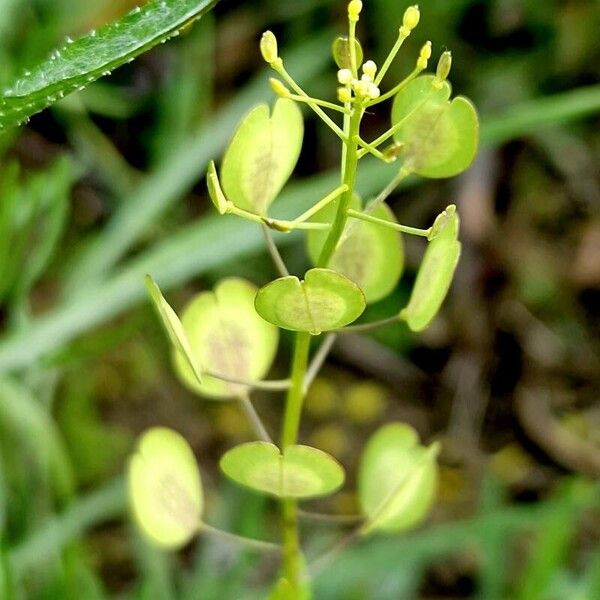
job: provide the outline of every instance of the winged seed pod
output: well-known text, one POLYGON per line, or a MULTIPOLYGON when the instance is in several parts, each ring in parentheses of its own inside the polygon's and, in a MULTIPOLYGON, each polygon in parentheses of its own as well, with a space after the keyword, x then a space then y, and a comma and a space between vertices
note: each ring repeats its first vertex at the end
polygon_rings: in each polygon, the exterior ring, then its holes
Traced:
POLYGON ((359 497, 362 511, 366 520, 362 530, 363 535, 377 531, 400 532, 415 526, 427 516, 434 500, 437 486, 438 472, 436 460, 439 449, 436 443, 428 448, 419 443, 418 435, 412 427, 402 423, 392 423, 382 427, 369 440, 362 456, 358 475, 359 497))
POLYGON ((196 295, 183 310, 181 323, 193 355, 206 372, 200 383, 191 372, 188 361, 175 349, 173 359, 176 371, 183 383, 199 395, 215 399, 233 398, 245 393, 245 386, 220 380, 208 373, 238 380, 255 381, 262 379, 271 366, 277 350, 279 335, 277 328, 260 318, 253 307, 257 289, 253 284, 240 278, 227 278, 219 282, 213 290, 196 295))
POLYGON ((193 452, 183 437, 170 429, 162 428, 155 428, 144 433, 138 441, 136 450, 129 460, 128 475, 128 491, 131 508, 136 521, 144 534, 155 543, 166 548, 177 549, 187 544, 198 532, 204 504, 201 477, 193 452))
POLYGON ((296 445, 287 447, 283 453, 275 445, 264 442, 251 442, 236 447, 230 450, 221 458, 220 465, 223 472, 239 484, 259 492, 280 498, 288 498, 307 499, 330 494, 342 485, 345 477, 343 468, 337 461, 323 451, 306 446, 296 445))
POLYGON ((238 127, 225 153, 221 168, 221 184, 226 197, 238 208, 265 217, 268 210, 289 178, 298 160, 302 144, 304 129, 302 114, 294 101, 286 99, 277 99, 272 111, 267 104, 259 104, 247 114, 238 127))
POLYGON ((322 332, 341 328, 357 319, 364 310, 366 303, 363 293, 355 283, 335 271, 327 269, 313 269, 307 272, 303 281, 293 276, 280 278, 268 284, 259 290, 255 302, 256 309, 263 319, 281 328, 318 335, 322 332))
POLYGON ((435 237, 430 241, 417 275, 408 306, 398 315, 409 325, 410 329, 416 332, 424 330, 431 322, 437 314, 448 292, 460 257, 461 245, 458 240, 459 220, 455 205, 451 205, 436 220, 432 230, 435 237))

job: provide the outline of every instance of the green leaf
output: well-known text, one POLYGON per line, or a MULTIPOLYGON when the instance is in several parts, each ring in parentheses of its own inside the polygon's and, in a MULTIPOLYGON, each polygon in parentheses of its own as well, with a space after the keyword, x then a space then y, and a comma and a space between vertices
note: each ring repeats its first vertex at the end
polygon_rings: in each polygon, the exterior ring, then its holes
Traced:
POLYGON ((255 304, 257 312, 267 321, 287 330, 309 332, 315 336, 322 332, 341 328, 358 318, 366 306, 364 295, 358 286, 346 277, 329 269, 316 268, 307 272, 303 282, 294 276, 281 277, 261 288, 257 294, 255 304))
MULTIPOLYGON (((349 38, 346 36, 339 36, 334 41, 332 45, 332 55, 337 65, 340 69, 350 69, 351 67, 350 49, 349 38)), ((363 52, 362 47, 358 39, 355 39, 355 45, 356 65, 358 69, 362 64, 364 55, 363 52)))
POLYGON ((292 100, 278 99, 271 114, 268 104, 260 104, 250 111, 238 127, 225 153, 221 170, 221 181, 226 196, 236 207, 261 215, 266 215, 268 208, 275 199, 290 176, 298 160, 302 144, 304 129, 301 111, 292 100))
POLYGON ((193 351, 181 322, 172 308, 166 301, 161 292, 159 287, 150 275, 146 275, 145 280, 146 286, 159 316, 171 342, 188 366, 190 372, 198 384, 202 383, 201 363, 199 363, 193 351))
POLYGON ((164 428, 154 428, 143 434, 138 443, 137 450, 130 459, 128 470, 128 489, 130 502, 134 516, 143 533, 155 543, 162 546, 175 549, 186 545, 198 531, 203 509, 203 492, 200 473, 193 452, 184 438, 174 431, 164 428))
POLYGON ((461 254, 461 244, 457 241, 460 221, 454 205, 450 205, 436 220, 433 230, 438 232, 434 239, 430 241, 419 269, 408 306, 400 312, 399 317, 407 322, 411 330, 416 332, 421 331, 429 325, 438 312, 449 290, 461 254))
POLYGON ((220 465, 223 472, 234 481, 253 490, 280 498, 291 498, 304 499, 327 495, 339 488, 344 482, 344 470, 336 460, 323 451, 303 445, 294 445, 287 448, 283 454, 275 444, 259 441, 240 445, 230 450, 221 458, 220 465))
POLYGON ((461 96, 449 101, 451 90, 449 83, 444 82, 439 89, 435 87, 436 77, 428 75, 417 78, 404 87, 396 96, 392 111, 392 125, 403 123, 394 135, 395 141, 403 146, 402 155, 405 165, 409 170, 425 177, 438 178, 452 177, 467 169, 474 160, 479 144, 479 124, 476 110, 469 100, 461 96))
POLYGON ((437 484, 438 472, 436 460, 438 449, 436 443, 428 448, 420 445, 418 435, 412 427, 401 423, 391 423, 378 430, 368 442, 361 460, 358 476, 359 498, 362 511, 367 520, 362 532, 366 534, 378 530, 393 532, 402 531, 414 526, 423 520, 428 513, 434 500, 437 484))
MULTIPOLYGON (((360 222, 350 219, 346 226, 343 241, 336 250, 329 264, 330 268, 344 275, 356 283, 361 288, 369 305, 388 296, 396 286, 402 273, 404 261, 404 254, 401 234, 390 229, 366 222, 360 222)), ((310 230, 307 236, 307 247, 311 261, 316 264, 328 234, 328 231, 310 230)), ((337 203, 331 203, 320 211, 312 220, 332 223, 337 209, 337 203)), ((375 217, 396 222, 395 216, 386 204, 380 203, 371 214, 375 217)), ((361 203, 359 198, 354 196, 349 208, 360 209, 361 203)))
MULTIPOLYGON (((219 282, 213 291, 198 294, 183 311, 181 322, 197 364, 201 364, 206 372, 246 381, 254 381, 262 379, 271 366, 277 350, 279 335, 278 329, 265 321, 257 314, 254 305, 257 288, 249 282, 236 278, 228 278, 219 282)), ((200 395, 216 398, 228 398, 237 396, 245 390, 244 386, 225 382, 205 374, 201 383, 194 377, 189 364, 178 351, 174 356, 175 366, 183 382, 200 395)))
POLYGON ((91 32, 74 42, 69 40, 64 47, 56 51, 46 60, 27 72, 6 91, 0 100, 0 130, 20 124, 36 113, 51 105, 73 91, 82 89, 97 79, 171 37, 210 10, 218 0, 153 0, 135 9, 118 21, 91 32))

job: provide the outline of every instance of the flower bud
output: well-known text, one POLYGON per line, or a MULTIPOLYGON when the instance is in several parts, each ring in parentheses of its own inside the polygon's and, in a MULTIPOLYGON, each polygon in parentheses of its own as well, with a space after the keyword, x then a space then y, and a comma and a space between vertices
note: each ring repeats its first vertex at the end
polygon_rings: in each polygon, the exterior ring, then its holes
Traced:
POLYGON ((352 101, 352 94, 350 90, 346 87, 340 87, 337 91, 337 96, 339 101, 343 103, 347 103, 352 101))
POLYGON ((347 85, 351 83, 353 78, 352 72, 350 69, 344 68, 345 69, 340 69, 337 74, 338 82, 342 85, 347 85))
POLYGON ((270 82, 271 87, 275 94, 282 98, 288 98, 290 95, 290 91, 282 82, 275 78, 270 78, 269 82, 270 82))
POLYGON ((355 22, 359 21, 359 16, 363 8, 363 4, 361 0, 351 0, 348 6, 348 16, 350 21, 355 22))
POLYGON ((371 60, 369 60, 364 63, 362 67, 363 73, 368 76, 373 80, 375 78, 377 71, 377 66, 375 62, 371 60))
POLYGON ((263 58, 268 64, 272 65, 278 58, 278 47, 277 40, 274 34, 270 31, 266 31, 262 36, 260 43, 260 48, 263 58))
POLYGON ((378 86, 374 83, 370 83, 368 89, 368 96, 370 99, 374 99, 378 98, 381 94, 381 92, 378 86))
POLYGON ((369 96, 370 82, 360 80, 353 83, 354 91, 355 89, 356 94, 364 98, 369 96))
POLYGON ((409 32, 415 29, 419 23, 420 19, 420 14, 419 7, 416 5, 410 7, 405 11, 403 19, 403 27, 409 31, 409 32))
POLYGON ((425 70, 428 65, 428 61, 431 57, 432 53, 432 45, 429 40, 421 49, 419 58, 417 62, 417 68, 421 70, 425 70))

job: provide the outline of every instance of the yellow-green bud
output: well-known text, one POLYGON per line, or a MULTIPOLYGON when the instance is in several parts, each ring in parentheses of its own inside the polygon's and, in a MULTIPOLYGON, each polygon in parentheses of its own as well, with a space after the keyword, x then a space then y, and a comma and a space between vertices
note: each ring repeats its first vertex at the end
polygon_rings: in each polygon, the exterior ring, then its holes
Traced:
POLYGON ((347 103, 352 101, 352 94, 350 90, 346 87, 340 87, 337 91, 337 96, 339 101, 343 103, 347 103))
POLYGON ((416 5, 410 7, 405 11, 403 19, 403 27, 410 31, 414 30, 418 26, 420 19, 420 14, 419 7, 416 5))
POLYGON ((452 64, 452 55, 450 51, 445 51, 441 56, 438 63, 437 69, 436 76, 439 81, 445 81, 449 76, 452 64))
POLYGON ((348 14, 349 20, 353 22, 357 22, 363 7, 363 4, 361 0, 351 0, 348 6, 348 14))
POLYGON ((361 81, 368 82, 366 83, 371 83, 373 80, 373 78, 369 75, 365 73, 361 76, 361 81))
POLYGON ((421 49, 419 58, 417 62, 417 68, 422 70, 427 69, 428 61, 431 57, 432 53, 432 45, 429 40, 421 49))
POLYGON ((270 78, 269 82, 270 82, 271 87, 275 94, 282 98, 287 98, 290 96, 290 92, 288 88, 279 80, 274 78, 270 78))
POLYGON ((357 94, 362 97, 368 97, 369 95, 370 82, 360 80, 353 83, 353 86, 357 94))
POLYGON ((369 60, 364 63, 362 67, 363 73, 368 76, 373 80, 375 78, 377 71, 377 66, 375 62, 371 60, 369 60))
POLYGON ((371 99, 375 99, 379 97, 381 94, 381 92, 378 86, 374 83, 370 83, 368 89, 368 95, 371 99))
POLYGON ((268 64, 272 65, 278 58, 278 45, 277 40, 274 34, 270 30, 263 33, 260 43, 260 48, 263 58, 268 64))
POLYGON ((345 69, 340 69, 337 74, 338 82, 342 85, 347 85, 351 83, 353 78, 352 72, 350 69, 344 68, 345 69))

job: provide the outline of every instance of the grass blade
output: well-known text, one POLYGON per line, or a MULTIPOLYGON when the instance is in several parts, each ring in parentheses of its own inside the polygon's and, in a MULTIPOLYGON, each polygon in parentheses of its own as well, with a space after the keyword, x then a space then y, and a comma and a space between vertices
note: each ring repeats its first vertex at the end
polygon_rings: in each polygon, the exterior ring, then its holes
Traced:
POLYGON ((219 0, 153 0, 140 8, 136 8, 121 19, 89 33, 74 42, 68 39, 67 44, 15 82, 4 94, 0 100, 0 131, 22 123, 35 113, 39 112, 74 91, 82 89, 99 78, 157 45, 178 34, 180 30, 199 18, 213 7, 219 0))

